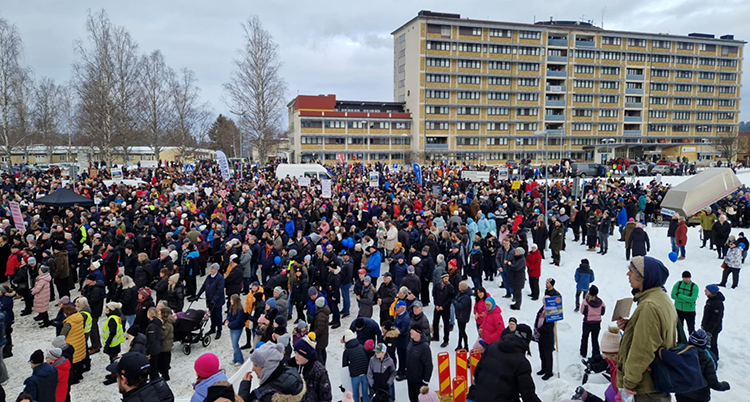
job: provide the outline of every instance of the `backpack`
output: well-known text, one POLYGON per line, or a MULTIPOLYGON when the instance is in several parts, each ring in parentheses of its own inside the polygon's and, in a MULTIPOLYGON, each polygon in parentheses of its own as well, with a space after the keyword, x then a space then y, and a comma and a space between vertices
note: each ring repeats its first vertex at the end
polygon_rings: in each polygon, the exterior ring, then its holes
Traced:
POLYGON ((670 349, 660 348, 651 366, 653 380, 655 390, 665 393, 686 393, 706 387, 707 383, 702 374, 700 362, 697 349, 692 345, 679 345, 670 349))

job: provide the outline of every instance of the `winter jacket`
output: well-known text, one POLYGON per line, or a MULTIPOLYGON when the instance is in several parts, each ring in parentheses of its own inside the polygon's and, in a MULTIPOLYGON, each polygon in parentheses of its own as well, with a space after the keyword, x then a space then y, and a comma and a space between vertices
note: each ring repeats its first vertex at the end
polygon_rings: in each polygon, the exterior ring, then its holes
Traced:
POLYGON ((529 347, 527 342, 514 334, 507 332, 500 341, 487 346, 474 371, 474 384, 470 392, 473 401, 492 402, 514 402, 519 401, 519 394, 524 402, 541 402, 535 391, 535 385, 531 375, 531 366, 525 355, 529 347))
POLYGON ((742 250, 738 247, 728 249, 726 254, 724 260, 729 268, 742 268, 742 250))
POLYGON ((383 390, 390 393, 390 387, 393 383, 395 379, 397 370, 393 361, 389 354, 386 353, 382 361, 375 356, 371 357, 368 364, 367 377, 370 389, 373 391, 379 390, 383 390))
POLYGON ((138 333, 130 342, 128 352, 137 352, 142 354, 147 355, 147 339, 145 333, 138 333))
POLYGON ((675 237, 676 235, 676 231, 678 226, 679 220, 674 218, 672 218, 669 222, 667 237, 675 237))
POLYGON ((724 303, 725 297, 721 292, 717 292, 716 294, 708 297, 705 304, 701 324, 701 328, 714 335, 719 333, 723 328, 724 303))
POLYGON ((706 380, 707 386, 697 390, 682 394, 676 394, 676 396, 681 396, 689 398, 693 401, 708 402, 710 399, 710 390, 724 391, 728 390, 728 384, 724 382, 720 382, 717 377, 717 367, 714 358, 708 354, 712 353, 705 347, 694 346, 698 353, 702 376, 706 380))
POLYGON ((459 292, 455 300, 455 316, 456 320, 460 323, 468 323, 471 319, 472 309, 471 290, 468 289, 461 292, 459 292))
POLYGON ((104 282, 98 280, 92 285, 85 285, 83 289, 82 293, 87 299, 89 303, 91 309, 91 313, 93 317, 100 317, 103 311, 105 296, 105 287, 104 282))
POLYGON ((687 283, 681 280, 674 284, 671 293, 671 297, 675 302, 675 310, 683 312, 696 312, 696 301, 700 292, 699 287, 693 282, 687 283))
POLYGON ((523 255, 513 256, 510 265, 505 265, 503 269, 507 272, 507 276, 510 288, 514 289, 523 289, 525 283, 526 277, 525 273, 526 269, 526 263, 525 259, 523 255))
POLYGON ((716 215, 713 212, 708 215, 705 211, 701 211, 699 215, 701 229, 705 231, 709 231, 713 230, 713 226, 717 219, 716 215))
POLYGON ((151 262, 147 261, 136 266, 134 279, 136 289, 149 286, 151 282, 152 277, 151 262))
POLYGON ((730 234, 731 230, 731 224, 728 219, 723 223, 717 219, 713 227, 714 240, 714 244, 723 246, 726 242, 730 234))
POLYGON ((403 279, 407 276, 407 272, 408 266, 405 262, 401 263, 396 262, 395 267, 394 265, 395 275, 395 282, 396 286, 402 286, 403 279))
POLYGON ((331 308, 326 305, 322 308, 316 310, 312 329, 316 336, 316 349, 326 349, 329 342, 329 317, 331 313, 331 308))
POLYGON ((162 323, 160 319, 155 317, 149 323, 146 329, 147 345, 147 351, 146 355, 158 355, 161 351, 161 337, 162 323))
POLYGON ((155 282, 151 287, 153 294, 155 294, 157 303, 162 300, 165 300, 167 296, 168 279, 164 278, 166 279, 161 279, 155 282))
POLYGON ((366 270, 368 275, 372 277, 376 278, 380 277, 381 261, 381 255, 379 251, 375 251, 374 253, 371 253, 367 261, 366 270))
POLYGON ((182 281, 178 281, 173 287, 168 287, 166 299, 169 307, 174 313, 181 312, 184 306, 184 285, 182 281))
POLYGON ((629 221, 624 227, 622 236, 627 246, 629 239, 629 238, 632 232, 636 227, 636 223, 633 221, 629 221))
POLYGON ((50 296, 50 283, 52 279, 49 273, 45 273, 36 278, 34 286, 31 290, 31 293, 34 297, 33 312, 38 313, 49 312, 50 296))
POLYGON ((342 367, 348 367, 349 375, 353 378, 367 374, 368 366, 368 357, 363 345, 356 339, 351 339, 345 343, 345 349, 342 356, 342 367))
MULTIPOLYGON (((32 285, 31 277, 30 272, 31 268, 27 265, 19 265, 14 268, 15 275, 14 273, 7 276, 11 277, 14 285, 17 290, 27 290, 31 289, 32 285)), ((17 254, 12 254, 9 258, 9 264, 13 261, 17 259, 17 254)))
POLYGON ((364 317, 371 318, 373 313, 373 307, 376 302, 376 294, 372 285, 367 285, 363 288, 359 302, 359 310, 358 317, 364 317))
POLYGON ((419 277, 415 274, 408 274, 401 283, 401 286, 405 286, 410 290, 412 294, 417 295, 417 296, 421 294, 421 282, 419 277))
POLYGON ((228 379, 223 371, 220 371, 208 378, 202 379, 199 383, 194 386, 194 391, 195 391, 190 400, 190 402, 203 402, 207 396, 208 388, 215 383, 219 381, 228 381, 228 379))
POLYGON ((224 284, 226 291, 227 296, 235 294, 240 294, 242 289, 244 270, 238 265, 229 269, 229 272, 225 273, 224 284))
POLYGON ((421 337, 418 341, 410 340, 407 350, 406 369, 406 377, 408 382, 416 383, 420 383, 424 385, 429 385, 433 370, 432 353, 429 343, 431 337, 423 332, 421 337))
POLYGON ((392 281, 387 286, 384 280, 380 285, 378 289, 377 296, 381 301, 381 308, 387 308, 393 304, 398 293, 398 290, 394 282, 392 281))
POLYGON ((432 293, 435 306, 440 306, 444 309, 450 309, 452 303, 455 297, 455 290, 452 284, 448 283, 444 285, 440 282, 441 283, 434 284, 433 287, 432 293))
POLYGON ((638 305, 625 327, 618 355, 618 366, 617 387, 634 390, 639 394, 654 393, 653 382, 649 368, 655 357, 655 353, 661 348, 673 348, 676 343, 677 315, 668 295, 657 286, 640 292, 634 296, 634 300, 638 305))
POLYGON ((280 364, 267 380, 257 388, 251 391, 250 389, 252 385, 251 381, 243 380, 237 393, 245 402, 300 402, 306 393, 306 385, 303 379, 295 369, 284 364, 280 364))
POLYGON ((72 364, 75 364, 83 360, 86 356, 86 340, 84 332, 84 316, 78 312, 67 317, 63 322, 63 327, 60 334, 65 336, 65 341, 73 347, 75 351, 73 358, 72 364))
POLYGON ((122 313, 124 316, 135 315, 138 303, 137 288, 131 287, 132 288, 122 289, 122 300, 120 301, 122 304, 122 313))
POLYGON ((198 299, 205 291, 206 295, 206 303, 209 308, 220 308, 224 303, 225 298, 224 293, 224 277, 219 272, 215 276, 207 275, 204 282, 196 296, 198 299))
POLYGON ((488 312, 484 321, 481 327, 481 338, 486 344, 490 344, 499 340, 502 332, 505 328, 501 310, 499 306, 495 306, 492 310, 488 312))
POLYGON ((531 278, 537 278, 541 277, 541 261, 542 263, 541 252, 538 250, 534 251, 530 251, 526 259, 526 264, 528 272, 528 276, 531 278))
POLYGON ((352 331, 356 333, 358 342, 363 345, 365 344, 367 340, 373 340, 376 344, 382 342, 382 334, 381 329, 377 322, 369 318, 362 317, 357 319, 352 322, 349 328, 352 331), (363 328, 358 330, 356 327, 356 323, 359 319, 365 322, 363 328))
POLYGON ((606 311, 606 307, 604 303, 600 298, 596 297, 595 299, 590 302, 588 298, 584 298, 581 309, 580 311, 584 317, 583 320, 584 323, 597 323, 601 322, 602 318, 606 311))
POLYGON ((564 238, 564 229, 561 224, 561 226, 553 228, 550 232, 550 249, 554 251, 558 251, 562 250, 563 246, 564 238))
POLYGON ((123 395, 123 402, 174 402, 174 396, 168 385, 163 378, 158 378, 146 384, 123 395))
POLYGON ((163 321, 161 329, 160 337, 161 345, 161 352, 171 352, 174 342, 174 325, 175 321, 174 317, 170 315, 167 319, 163 321))
POLYGON ((291 358, 288 362, 289 367, 295 369, 302 377, 305 380, 306 390, 301 402, 331 402, 333 398, 329 376, 325 367, 321 362, 316 359, 311 359, 303 366, 298 366, 295 359, 291 358))
POLYGON ((395 316, 393 325, 399 332, 397 341, 397 345, 396 345, 398 349, 407 349, 409 341, 410 323, 410 315, 406 310, 404 312, 395 316))
POLYGON ((35 402, 56 402, 56 391, 58 383, 58 372, 53 366, 43 361, 43 363, 33 368, 31 376, 24 380, 24 387, 23 392, 30 394, 35 402))
POLYGON ((577 269, 574 276, 576 284, 576 289, 580 291, 589 292, 590 284, 594 282, 595 278, 593 270, 590 268, 589 264, 581 263, 577 269))
POLYGON ((489 294, 487 294, 484 299, 480 299, 475 301, 473 311, 475 318, 476 324, 481 327, 486 320, 487 312, 485 301, 489 294))
POLYGON ((685 246, 687 243, 687 226, 685 222, 679 222, 677 228, 675 232, 675 241, 677 246, 685 246))
POLYGON ((238 309, 236 313, 232 314, 231 309, 230 309, 225 319, 228 323, 227 325, 230 330, 236 330, 241 329, 245 327, 246 317, 244 310, 238 309))
POLYGON ((631 255, 631 251, 633 257, 638 256, 645 256, 650 250, 650 243, 648 235, 645 231, 641 228, 636 227, 632 232, 627 242, 626 251, 626 259, 630 259, 631 255))
POLYGON ((55 402, 65 402, 66 400, 69 389, 69 377, 70 373, 71 365, 70 361, 64 357, 60 357, 52 364, 57 371, 57 385, 55 393, 55 402))

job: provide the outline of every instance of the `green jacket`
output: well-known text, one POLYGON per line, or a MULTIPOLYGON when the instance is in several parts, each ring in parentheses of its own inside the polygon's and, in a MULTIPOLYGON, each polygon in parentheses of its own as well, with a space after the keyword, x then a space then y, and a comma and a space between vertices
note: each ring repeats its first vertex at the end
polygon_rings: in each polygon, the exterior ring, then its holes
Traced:
POLYGON ((655 353, 661 348, 673 348, 676 344, 677 314, 667 294, 659 287, 655 287, 634 295, 634 301, 638 304, 625 328, 618 354, 618 364, 617 387, 634 390, 639 394, 646 394, 655 393, 653 382, 649 368, 655 357, 655 353))
POLYGON ((705 211, 701 211, 699 214, 700 221, 701 227, 704 231, 711 231, 713 228, 713 226, 717 219, 716 215, 713 212, 709 215, 707 215, 705 211))
POLYGON ((634 222, 628 222, 625 226, 623 232, 623 236, 622 236, 625 241, 625 243, 627 246, 630 235, 635 228, 636 228, 636 223, 634 222))
POLYGON ((684 282, 682 279, 673 286, 671 294, 672 299, 675 300, 675 310, 683 312, 695 312, 696 308, 696 301, 700 292, 698 286, 691 281, 689 284, 684 282))

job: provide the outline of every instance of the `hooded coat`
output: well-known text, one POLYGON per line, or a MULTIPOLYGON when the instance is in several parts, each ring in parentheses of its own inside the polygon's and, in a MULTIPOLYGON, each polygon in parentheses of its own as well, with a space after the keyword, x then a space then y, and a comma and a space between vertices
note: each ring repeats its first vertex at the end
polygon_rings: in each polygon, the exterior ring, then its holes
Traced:
POLYGON ((296 370, 283 364, 279 364, 275 370, 270 375, 258 388, 251 391, 252 382, 243 380, 237 393, 245 402, 300 402, 303 398, 306 392, 306 383, 296 370))
POLYGON ((412 382, 421 383, 427 385, 430 381, 433 369, 432 352, 429 345, 430 337, 424 332, 418 341, 410 340, 407 350, 406 373, 407 381, 412 382))
POLYGON ((24 388, 23 392, 30 394, 35 402, 55 402, 56 398, 56 391, 58 383, 58 372, 53 366, 45 362, 32 369, 32 375, 24 381, 24 388))
POLYGON ((541 402, 535 391, 535 385, 531 373, 531 366, 525 355, 529 348, 527 341, 510 332, 506 332, 500 340, 487 346, 474 372, 473 400, 485 402, 505 402, 518 401, 520 396, 524 402, 541 402))
POLYGON ((648 235, 642 228, 636 227, 632 232, 629 237, 626 244, 626 258, 630 260, 630 253, 632 252, 632 257, 639 256, 645 256, 650 250, 650 243, 648 235))
POLYGON ((31 290, 31 292, 34 297, 33 312, 36 313, 41 313, 49 311, 50 297, 50 284, 53 277, 48 273, 37 276, 34 286, 31 290))
POLYGON ((482 332, 481 335, 482 339, 486 344, 490 344, 496 342, 500 339, 501 334, 505 328, 505 326, 500 307, 493 303, 492 309, 488 311, 484 321, 480 328, 482 332))
POLYGON ((577 269, 574 276, 576 284, 576 289, 580 291, 589 292, 590 284, 594 282, 595 278, 593 271, 588 263, 581 263, 577 269))

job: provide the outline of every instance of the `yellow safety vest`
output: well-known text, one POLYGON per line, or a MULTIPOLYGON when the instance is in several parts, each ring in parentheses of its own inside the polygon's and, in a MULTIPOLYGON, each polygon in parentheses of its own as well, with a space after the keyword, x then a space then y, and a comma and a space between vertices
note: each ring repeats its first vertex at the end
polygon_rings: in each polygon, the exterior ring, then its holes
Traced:
POLYGON ((85 227, 84 226, 80 226, 79 230, 80 230, 82 237, 80 241, 81 244, 85 243, 87 240, 87 231, 85 227))
POLYGON ((121 319, 120 316, 112 315, 107 318, 102 333, 105 346, 113 347, 117 346, 121 344, 125 341, 125 337, 121 319), (109 320, 115 320, 117 325, 117 331, 111 345, 106 345, 107 340, 110 334, 109 329, 109 320))
POLYGON ((80 311, 84 318, 84 334, 86 334, 90 333, 92 326, 92 320, 91 314, 85 311, 80 311))

